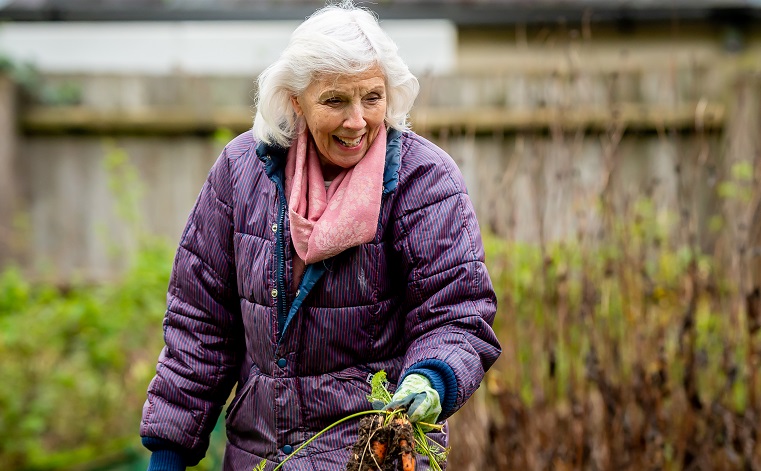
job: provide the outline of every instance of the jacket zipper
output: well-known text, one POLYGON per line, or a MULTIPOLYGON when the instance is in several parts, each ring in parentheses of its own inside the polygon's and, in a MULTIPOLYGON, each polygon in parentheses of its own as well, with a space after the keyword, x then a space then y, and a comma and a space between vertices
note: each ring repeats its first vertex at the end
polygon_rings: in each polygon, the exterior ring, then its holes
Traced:
POLYGON ((283 333, 282 329, 284 328, 287 315, 285 297, 285 229, 284 225, 285 215, 285 207, 286 205, 283 192, 278 187, 279 198, 280 202, 278 227, 280 236, 279 236, 277 245, 278 259, 277 284, 278 294, 277 298, 278 320, 278 345, 282 339, 283 333))

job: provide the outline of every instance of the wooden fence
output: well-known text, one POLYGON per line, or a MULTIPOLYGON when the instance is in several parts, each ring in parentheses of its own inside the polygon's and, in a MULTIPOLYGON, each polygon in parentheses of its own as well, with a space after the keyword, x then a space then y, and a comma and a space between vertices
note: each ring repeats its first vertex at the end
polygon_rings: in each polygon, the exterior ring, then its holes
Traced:
MULTIPOLYGON (((709 230, 713 215, 743 212, 741 227, 746 237, 751 225, 747 201, 741 210, 716 195, 719 183, 732 178, 732 166, 744 161, 756 169, 759 128, 759 75, 736 58, 719 64, 682 64, 678 66, 594 71, 549 67, 545 70, 421 77, 421 93, 412 114, 413 129, 435 141, 452 155, 464 173, 483 228, 511 238, 544 242, 579 237, 594 238, 600 229, 599 204, 603 200, 622 214, 639 199, 649 198, 656 203, 659 217, 689 227, 691 235, 707 248, 714 247, 717 235, 709 230)), ((3 105, 0 120, 3 146, 0 150, 0 231, 0 251, 20 261, 30 272, 63 280, 77 276, 97 281, 117 275, 124 258, 118 255, 136 244, 136 227, 176 240, 207 172, 227 138, 251 128, 254 82, 249 77, 43 76, 33 89, 12 92, 8 80, 0 82, 0 100, 10 103, 23 97, 17 116, 18 132, 13 131, 13 107, 3 105), (119 195, 114 194, 115 177, 130 167, 112 164, 125 156, 138 175, 119 195), (135 202, 140 221, 124 222, 124 200, 135 202)))
POLYGON ((14 166, 16 154, 16 97, 14 83, 0 74, 0 266, 9 261, 11 257, 13 234, 12 222, 16 211, 17 195, 16 182, 17 172, 14 166))

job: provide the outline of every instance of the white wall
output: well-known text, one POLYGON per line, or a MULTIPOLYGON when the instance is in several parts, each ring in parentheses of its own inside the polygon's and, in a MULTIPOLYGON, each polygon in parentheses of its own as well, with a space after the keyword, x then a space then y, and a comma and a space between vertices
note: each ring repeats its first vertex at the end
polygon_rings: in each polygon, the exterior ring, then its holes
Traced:
MULTIPOLYGON (((287 44, 290 35, 299 22, 283 21, 235 22, 156 22, 100 23, 75 22, 59 23, 8 23, 0 25, 0 53, 17 60, 34 63, 41 71, 69 73, 93 72, 106 73, 134 73, 163 74, 181 72, 193 74, 254 74, 273 62, 287 44)), ((398 20, 381 22, 383 26, 399 47, 400 53, 414 72, 446 72, 454 69, 457 46, 456 28, 450 21, 436 20, 415 21, 398 20)))

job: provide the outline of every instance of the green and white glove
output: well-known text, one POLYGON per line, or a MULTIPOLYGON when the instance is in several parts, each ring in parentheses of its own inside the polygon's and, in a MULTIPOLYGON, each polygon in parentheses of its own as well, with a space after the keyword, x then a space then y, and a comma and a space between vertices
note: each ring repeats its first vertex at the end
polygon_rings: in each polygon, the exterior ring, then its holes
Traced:
MULTIPOLYGON (((417 374, 409 374, 404 380, 394 394, 391 401, 383 408, 386 410, 393 410, 401 408, 406 409, 410 421, 414 423, 419 422, 430 424, 435 424, 442 410, 439 394, 432 386, 429 380, 424 376, 417 374)), ((422 426, 426 432, 433 428, 422 426)))

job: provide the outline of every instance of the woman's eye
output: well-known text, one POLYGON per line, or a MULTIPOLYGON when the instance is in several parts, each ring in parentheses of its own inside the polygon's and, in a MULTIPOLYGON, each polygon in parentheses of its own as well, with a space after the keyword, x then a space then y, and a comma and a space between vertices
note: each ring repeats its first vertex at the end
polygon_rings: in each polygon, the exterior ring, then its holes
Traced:
POLYGON ((376 95, 372 95, 367 97, 366 96, 365 100, 370 103, 374 103, 378 102, 381 98, 380 96, 376 95))
POLYGON ((336 106, 340 104, 342 99, 335 97, 332 98, 327 98, 329 99, 325 100, 325 104, 332 106, 336 106))

